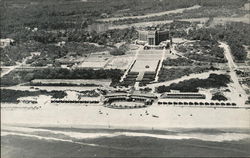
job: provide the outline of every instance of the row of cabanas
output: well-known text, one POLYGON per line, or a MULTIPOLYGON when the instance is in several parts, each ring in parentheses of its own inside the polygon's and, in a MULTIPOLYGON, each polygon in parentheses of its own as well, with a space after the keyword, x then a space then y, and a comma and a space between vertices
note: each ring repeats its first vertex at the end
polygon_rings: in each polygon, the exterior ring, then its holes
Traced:
POLYGON ((97 104, 100 102, 97 100, 51 100, 51 103, 88 103, 97 104))
POLYGON ((146 105, 137 105, 131 106, 123 105, 109 104, 104 105, 109 108, 120 109, 129 109, 144 108, 148 106, 146 105))
POLYGON ((160 105, 164 104, 167 105, 202 105, 209 106, 207 105, 216 106, 216 105, 223 106, 236 106, 236 103, 224 102, 184 102, 168 101, 169 102, 165 101, 158 101, 159 106, 160 105))
POLYGON ((37 104, 39 102, 32 100, 18 100, 18 103, 33 104, 37 104))
POLYGON ((149 105, 153 103, 153 101, 154 100, 145 98, 139 97, 118 97, 114 98, 106 98, 104 101, 104 103, 111 103, 115 101, 124 101, 139 102, 144 102, 144 103, 149 105))

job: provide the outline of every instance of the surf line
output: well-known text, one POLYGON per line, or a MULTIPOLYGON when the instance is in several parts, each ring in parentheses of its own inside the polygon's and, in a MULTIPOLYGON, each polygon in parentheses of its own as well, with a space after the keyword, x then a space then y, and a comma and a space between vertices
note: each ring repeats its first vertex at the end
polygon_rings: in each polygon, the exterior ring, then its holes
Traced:
POLYGON ((3 132, 2 131, 1 136, 14 135, 28 137, 35 138, 43 140, 49 140, 60 141, 72 143, 82 145, 95 147, 106 148, 110 149, 123 150, 128 150, 124 148, 122 148, 111 146, 101 145, 97 144, 85 143, 77 141, 75 141, 68 139, 64 139, 49 137, 40 136, 36 135, 28 134, 21 133, 9 132, 3 132))

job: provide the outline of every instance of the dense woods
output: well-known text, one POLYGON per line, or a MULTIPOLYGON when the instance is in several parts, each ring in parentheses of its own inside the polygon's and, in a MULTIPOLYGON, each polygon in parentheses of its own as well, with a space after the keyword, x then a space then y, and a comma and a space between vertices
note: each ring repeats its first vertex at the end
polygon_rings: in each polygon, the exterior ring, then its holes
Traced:
POLYGON ((230 76, 226 75, 210 74, 210 76, 206 79, 198 79, 198 78, 187 80, 182 81, 178 83, 174 83, 168 86, 160 86, 156 88, 157 93, 170 92, 170 90, 179 90, 182 92, 198 92, 198 88, 214 88, 227 87, 227 85, 230 81, 230 76))
POLYGON ((66 92, 62 91, 49 91, 43 90, 31 92, 31 91, 12 90, 10 89, 1 89, 0 91, 1 93, 0 102, 8 102, 15 103, 19 102, 16 100, 21 97, 36 96, 43 95, 47 95, 52 97, 53 98, 62 98, 66 96, 67 95, 66 92))
POLYGON ((26 71, 12 72, 5 76, 1 79, 1 85, 4 86, 16 85, 17 84, 31 81, 33 79, 111 79, 112 81, 111 85, 116 85, 119 81, 123 73, 121 70, 116 69, 102 70, 104 69, 99 70, 87 69, 74 69, 72 70, 60 68, 49 68, 45 69, 38 69, 31 72, 26 71))
POLYGON ((216 40, 226 41, 229 45, 231 49, 233 55, 235 59, 235 61, 243 61, 246 59, 247 53, 244 48, 243 45, 250 45, 250 39, 248 36, 250 33, 249 24, 239 23, 234 23, 226 24, 226 26, 222 26, 220 25, 215 28, 202 28, 197 30, 193 30, 188 34, 187 38, 195 40, 207 40, 211 41, 216 40))
POLYGON ((163 61, 163 65, 166 66, 189 66, 193 65, 194 62, 191 60, 186 58, 180 57, 181 58, 171 59, 166 59, 163 61))
POLYGON ((171 80, 173 80, 181 77, 191 75, 189 74, 201 73, 211 70, 217 70, 219 69, 212 67, 214 66, 207 66, 203 67, 197 66, 193 66, 195 67, 185 68, 161 68, 161 69, 158 75, 159 77, 158 81, 161 82, 171 80))

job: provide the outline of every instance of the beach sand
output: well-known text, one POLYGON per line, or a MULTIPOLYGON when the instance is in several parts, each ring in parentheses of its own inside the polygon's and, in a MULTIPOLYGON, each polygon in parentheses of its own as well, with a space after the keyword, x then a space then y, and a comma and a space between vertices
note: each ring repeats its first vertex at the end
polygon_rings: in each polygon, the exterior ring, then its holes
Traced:
MULTIPOLYGON (((63 127, 86 128, 92 127, 95 128, 99 127, 100 128, 141 129, 157 129, 180 128, 250 128, 250 109, 217 108, 180 107, 162 106, 154 105, 146 108, 136 109, 111 109, 99 105, 93 106, 87 106, 80 104, 60 104, 56 106, 55 104, 40 105, 43 107, 37 110, 25 109, 1 109, 1 125, 15 125, 35 127, 63 127)), ((2 104, 6 107, 7 105, 2 104)))
MULTIPOLYGON (((44 104, 46 105, 38 104, 41 108, 36 110, 21 108, 1 108, 1 157, 8 158, 17 158, 22 157, 29 158, 34 157, 39 158, 58 157, 110 157, 129 156, 153 157, 157 156, 172 157, 181 157, 188 156, 192 157, 213 156, 229 157, 227 156, 248 157, 250 154, 248 149, 250 144, 249 131, 250 109, 218 108, 176 107, 161 106, 154 105, 147 108, 139 109, 110 109, 100 105, 92 106, 87 106, 80 104, 44 104)), ((4 107, 9 106, 5 104, 0 106, 4 107)), ((16 106, 25 106, 17 104, 16 106)))

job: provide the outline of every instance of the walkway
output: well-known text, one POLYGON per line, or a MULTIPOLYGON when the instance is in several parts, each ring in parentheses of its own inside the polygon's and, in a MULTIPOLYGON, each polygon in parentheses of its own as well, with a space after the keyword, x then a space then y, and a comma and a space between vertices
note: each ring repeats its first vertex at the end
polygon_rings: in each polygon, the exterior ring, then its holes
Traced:
POLYGON ((239 83, 239 81, 235 71, 237 69, 237 65, 234 63, 233 58, 232 56, 230 47, 225 43, 223 42, 218 42, 220 43, 220 47, 224 49, 224 54, 228 62, 228 64, 230 71, 229 75, 230 75, 233 82, 234 83, 230 85, 232 86, 234 95, 233 94, 235 101, 236 99, 238 104, 238 102, 242 102, 244 105, 244 103, 247 99, 247 97, 246 93, 242 87, 239 83))
POLYGON ((161 16, 169 14, 173 14, 182 13, 187 10, 191 10, 200 8, 202 6, 196 5, 194 5, 194 6, 186 8, 183 8, 172 10, 161 12, 156 13, 152 13, 144 15, 138 16, 133 16, 119 17, 107 18, 103 19, 99 19, 96 21, 107 22, 111 22, 120 20, 129 19, 137 19, 148 18, 157 16, 161 16))
MULTIPOLYGON (((160 61, 160 63, 158 67, 158 69, 156 73, 155 82, 157 82, 159 78, 159 76, 158 76, 162 66, 163 62, 165 59, 166 50, 164 47, 164 50, 162 52, 162 57, 160 61)), ((168 51, 169 53, 169 50, 168 51)))
MULTIPOLYGON (((141 22, 128 24, 118 25, 114 25, 109 27, 109 30, 116 29, 123 29, 133 27, 144 27, 157 25, 162 24, 166 24, 173 23, 173 20, 161 20, 159 21, 155 21, 141 22)), ((178 21, 182 21, 193 22, 205 23, 210 18, 204 17, 206 18, 200 18, 184 19, 178 19, 178 21)))
POLYGON ((126 78, 126 74, 127 75, 129 71, 132 67, 135 61, 136 60, 139 53, 143 48, 143 46, 139 46, 139 47, 136 51, 135 57, 134 58, 131 63, 126 70, 123 76, 121 77, 120 82, 124 82, 122 81, 126 78))
POLYGON ((19 63, 16 65, 8 67, 9 69, 6 71, 2 73, 1 74, 1 78, 6 75, 9 74, 9 73, 17 68, 18 68, 25 64, 27 60, 32 58, 32 56, 28 56, 30 57, 26 57, 22 62, 23 63, 19 63))

